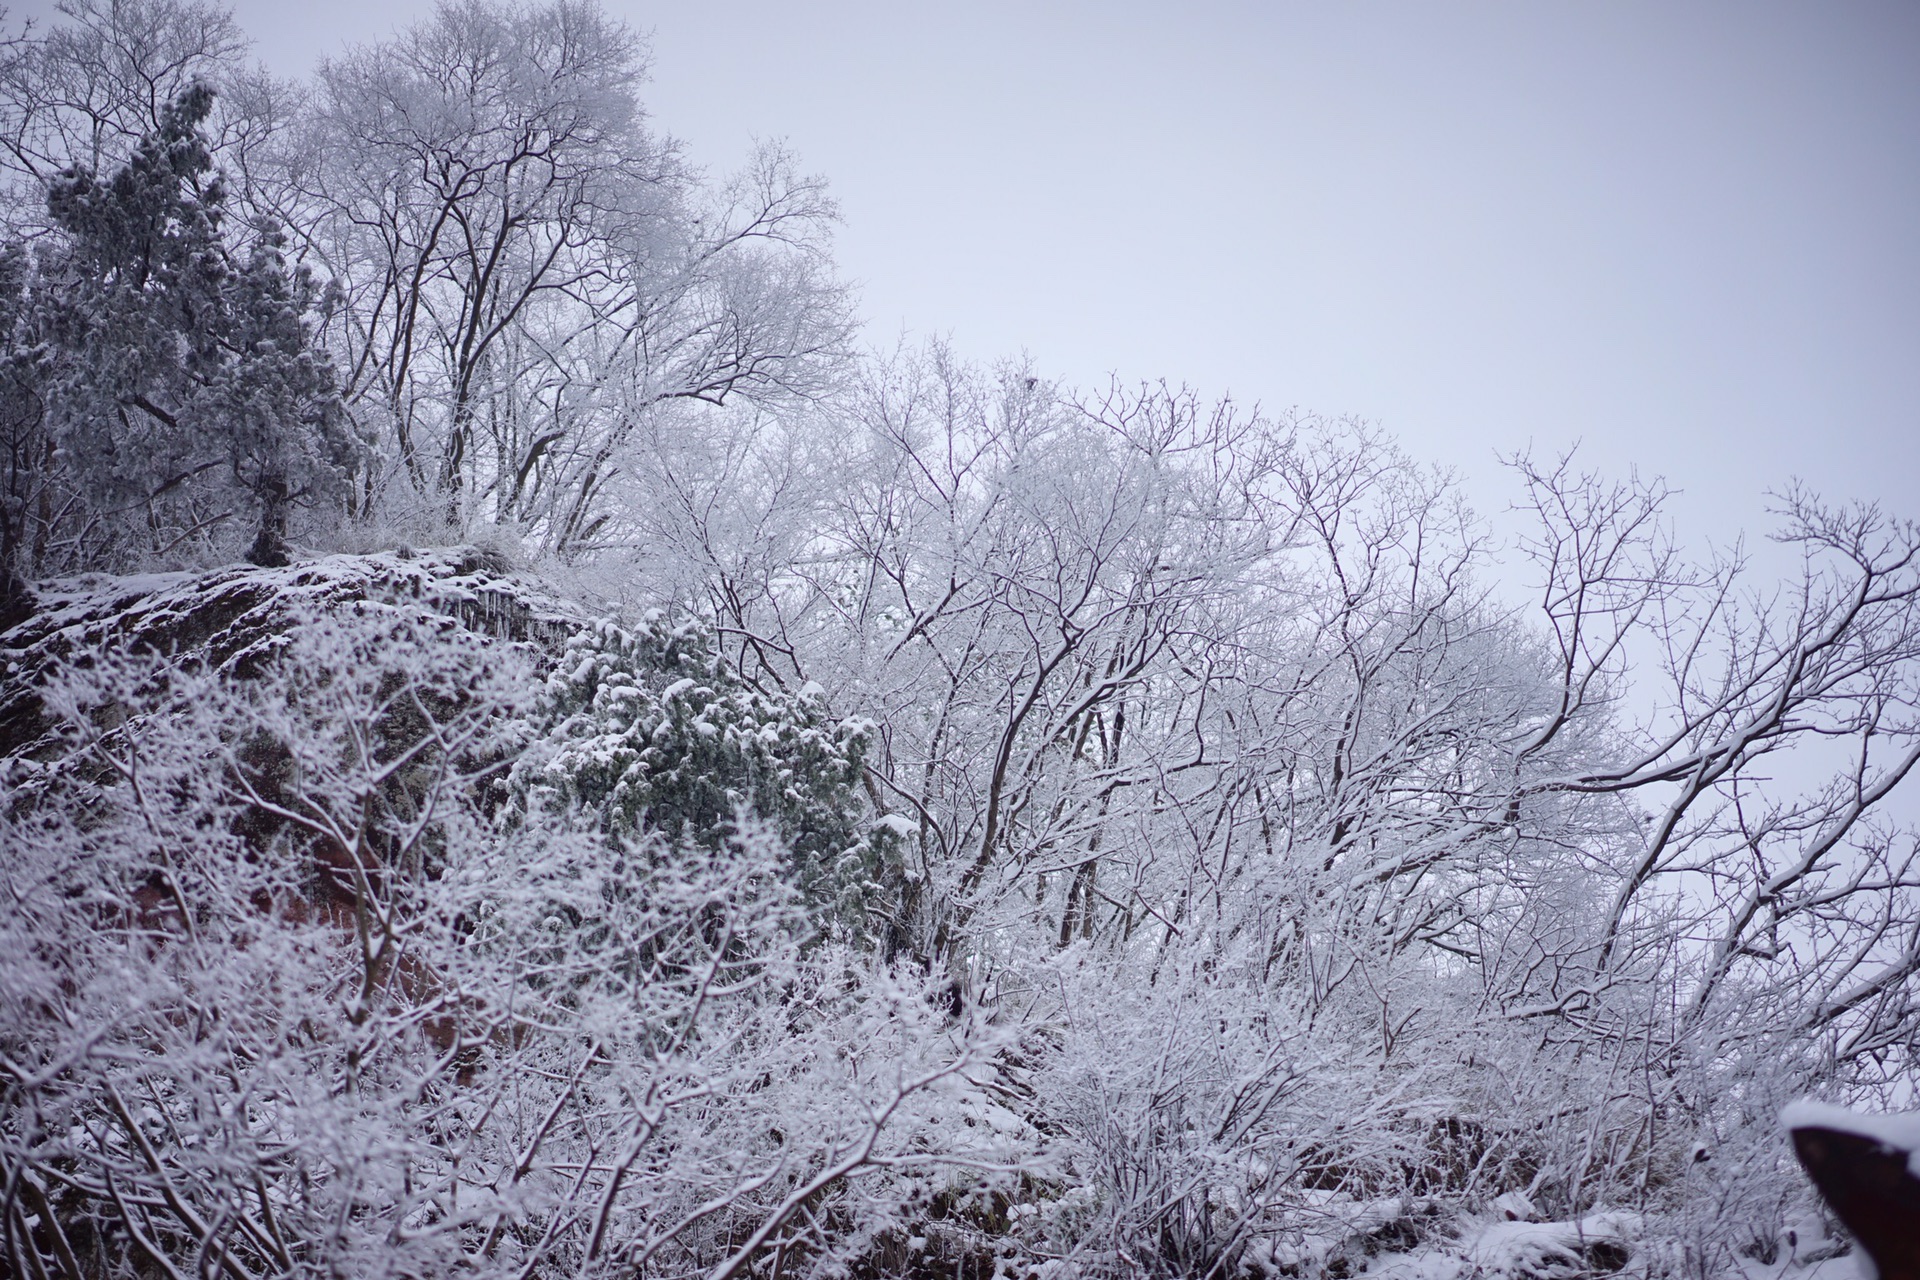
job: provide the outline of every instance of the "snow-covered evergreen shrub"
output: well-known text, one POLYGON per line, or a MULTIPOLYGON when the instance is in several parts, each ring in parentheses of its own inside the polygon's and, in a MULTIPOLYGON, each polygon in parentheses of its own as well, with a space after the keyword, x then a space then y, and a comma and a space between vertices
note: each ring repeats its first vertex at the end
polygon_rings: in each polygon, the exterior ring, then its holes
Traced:
POLYGON ((867 801, 860 784, 872 726, 858 719, 833 719, 817 688, 767 689, 750 684, 726 661, 702 626, 653 611, 632 628, 602 621, 573 634, 541 689, 534 715, 534 739, 512 769, 512 785, 535 804, 561 804, 587 814, 611 835, 631 837, 650 831, 690 846, 718 848, 744 811, 770 823, 790 852, 789 872, 828 931, 863 939, 886 930, 885 890, 897 864, 895 833, 864 820, 867 801))

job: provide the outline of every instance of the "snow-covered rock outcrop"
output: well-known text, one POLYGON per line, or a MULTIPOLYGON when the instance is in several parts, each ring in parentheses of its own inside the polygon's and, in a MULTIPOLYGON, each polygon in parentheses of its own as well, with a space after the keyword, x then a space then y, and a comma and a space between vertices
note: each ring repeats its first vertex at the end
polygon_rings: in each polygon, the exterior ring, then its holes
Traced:
POLYGON ((372 608, 439 614, 492 638, 556 649, 588 619, 585 612, 513 570, 499 554, 475 547, 333 555, 276 569, 239 564, 213 570, 134 575, 93 574, 33 584, 31 614, 0 634, 0 759, 35 755, 48 748, 51 726, 38 691, 55 668, 116 648, 167 656, 196 654, 217 670, 239 673, 281 644, 292 627, 338 611, 372 608))

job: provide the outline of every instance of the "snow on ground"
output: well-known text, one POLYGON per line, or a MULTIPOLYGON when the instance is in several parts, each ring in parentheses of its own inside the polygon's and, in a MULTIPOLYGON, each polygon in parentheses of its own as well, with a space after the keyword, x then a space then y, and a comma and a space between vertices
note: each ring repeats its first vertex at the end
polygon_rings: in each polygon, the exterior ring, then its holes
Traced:
POLYGON ((1820 1234, 1817 1226, 1798 1240, 1795 1247, 1770 1264, 1749 1258, 1741 1258, 1735 1271, 1740 1280, 1876 1280, 1876 1271, 1869 1257, 1862 1250, 1850 1248, 1844 1253, 1835 1252, 1845 1246, 1820 1234))
MULTIPOLYGON (((1328 1233, 1306 1237, 1293 1248, 1256 1245, 1249 1251, 1256 1270, 1272 1276, 1346 1275, 1352 1280, 1591 1280, 1610 1275, 1640 1280, 1665 1270, 1647 1250, 1647 1225, 1638 1213, 1602 1210, 1576 1220, 1540 1222, 1517 1220, 1499 1213, 1466 1217, 1411 1249, 1355 1253, 1356 1229, 1378 1228, 1407 1210, 1402 1202, 1390 1200, 1349 1205, 1346 1220, 1328 1233)), ((1877 1280, 1868 1257, 1843 1241, 1829 1237, 1818 1222, 1801 1223, 1773 1263, 1742 1257, 1719 1273, 1725 1280, 1877 1280)))
POLYGON ((35 612, 0 635, 0 756, 31 756, 48 728, 38 689, 58 666, 123 647, 159 653, 198 653, 224 669, 235 667, 280 644, 289 629, 334 610, 405 607, 443 615, 498 640, 553 645, 582 625, 589 615, 530 577, 515 573, 502 557, 475 546, 321 557, 277 569, 238 564, 209 570, 131 575, 88 574, 32 584, 35 612))
POLYGON ((1543 1280, 1570 1280, 1629 1269, 1632 1259, 1631 1239, 1639 1234, 1640 1219, 1632 1213, 1601 1211, 1574 1221, 1534 1222, 1472 1218, 1463 1221, 1459 1235, 1452 1241, 1427 1244, 1406 1252, 1377 1254, 1360 1268, 1370 1280, 1463 1280, 1467 1277, 1543 1280))

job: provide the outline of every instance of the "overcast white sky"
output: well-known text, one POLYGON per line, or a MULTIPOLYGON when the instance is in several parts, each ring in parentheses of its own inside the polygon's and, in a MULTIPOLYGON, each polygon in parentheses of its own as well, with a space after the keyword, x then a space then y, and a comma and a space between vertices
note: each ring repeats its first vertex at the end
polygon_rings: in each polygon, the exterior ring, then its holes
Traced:
MULTIPOLYGON (((1503 496, 1494 451, 1582 440, 1595 465, 1659 471, 1683 488, 1690 530, 1761 526, 1762 492, 1797 474, 1832 497, 1862 497, 1920 516, 1920 5, 1909 0, 1604 3, 965 3, 606 0, 608 8, 654 38, 653 120, 715 172, 741 160, 754 136, 781 136, 831 182, 846 218, 837 253, 878 339, 937 332, 982 358, 1026 352, 1042 372, 1080 381, 1161 376, 1250 401, 1377 421, 1417 455, 1458 466, 1484 508, 1503 496)), ((234 8, 270 67, 296 75, 347 40, 376 40, 430 7, 419 0, 240 1, 234 8)))

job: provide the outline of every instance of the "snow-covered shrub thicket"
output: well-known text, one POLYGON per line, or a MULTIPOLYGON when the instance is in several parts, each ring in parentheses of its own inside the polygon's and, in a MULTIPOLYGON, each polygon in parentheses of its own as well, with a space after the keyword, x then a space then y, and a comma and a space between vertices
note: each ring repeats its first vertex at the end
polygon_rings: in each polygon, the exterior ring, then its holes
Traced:
POLYGON ((1767 1241, 1805 1195, 1772 1120, 1782 1099, 1808 1091, 1895 1102, 1915 1063, 1920 937, 1913 834, 1877 815, 1920 754, 1920 539, 1911 525, 1788 495, 1779 537, 1805 552, 1803 579, 1772 596, 1752 592, 1736 561, 1685 564, 1664 538, 1658 487, 1620 486, 1520 459, 1515 469, 1535 531, 1506 566, 1447 485, 1363 431, 1254 417, 1159 388, 1081 399, 1023 373, 970 371, 938 351, 879 368, 854 405, 810 436, 803 421, 754 445, 720 442, 704 471, 676 441, 656 467, 683 487, 636 517, 642 546, 687 548, 677 565, 636 562, 690 599, 689 574, 714 574, 707 600, 744 664, 760 663, 878 725, 867 768, 907 837, 899 895, 917 954, 975 998, 1024 1021, 1028 1113, 1057 1137, 1055 1170, 1010 1229, 1034 1251, 1088 1273, 1171 1275, 1327 1264, 1326 1233, 1348 1205, 1397 1196, 1438 1207, 1420 1235, 1511 1193, 1565 1220, 1605 1207, 1646 1213, 1646 1259, 1698 1228, 1693 1257, 1710 1270, 1767 1241), (766 495, 743 475, 801 491, 811 531, 762 517, 766 495), (1526 580, 1539 608, 1518 609, 1489 591, 1497 572, 1526 580))
POLYGON ((421 608, 369 603, 308 618, 235 670, 106 650, 70 664, 44 693, 71 733, 67 756, 11 767, 20 787, 0 835, 0 1022, 7 1257, 17 1274, 440 1275, 717 1275, 775 1254, 820 1265, 838 1248, 886 1233, 932 1170, 1006 1159, 979 1082, 992 1081, 991 1037, 867 956, 827 943, 801 953, 809 934, 779 834, 743 813, 723 830, 665 834, 638 821, 618 830, 503 785, 512 758, 540 728, 531 659, 421 608))

